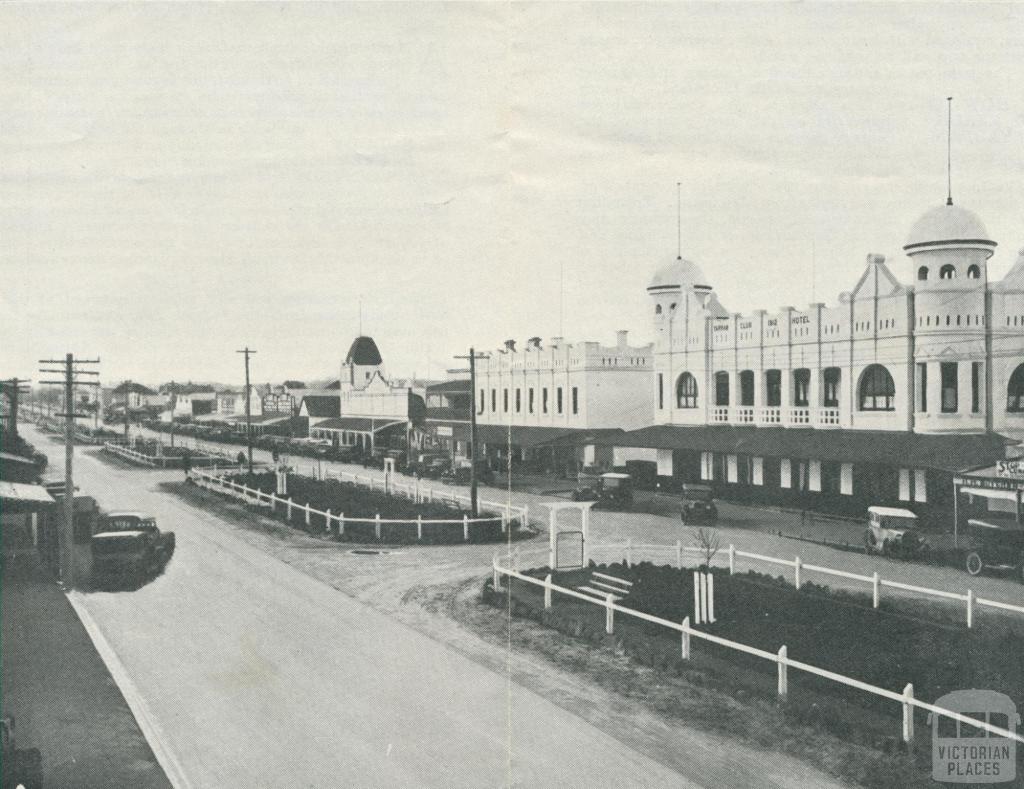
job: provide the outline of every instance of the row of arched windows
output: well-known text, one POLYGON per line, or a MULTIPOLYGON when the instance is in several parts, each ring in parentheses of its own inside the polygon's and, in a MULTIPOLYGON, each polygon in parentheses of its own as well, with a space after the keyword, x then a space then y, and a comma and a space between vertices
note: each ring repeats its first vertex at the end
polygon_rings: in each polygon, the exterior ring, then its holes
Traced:
MULTIPOLYGON (((951 280, 956 278, 957 274, 956 267, 951 264, 946 264, 940 267, 938 275, 940 280, 951 280)), ((980 279, 981 274, 980 267, 975 264, 971 264, 967 270, 967 279, 980 279)), ((918 269, 917 276, 918 281, 927 281, 929 278, 929 268, 926 266, 922 266, 918 269)))

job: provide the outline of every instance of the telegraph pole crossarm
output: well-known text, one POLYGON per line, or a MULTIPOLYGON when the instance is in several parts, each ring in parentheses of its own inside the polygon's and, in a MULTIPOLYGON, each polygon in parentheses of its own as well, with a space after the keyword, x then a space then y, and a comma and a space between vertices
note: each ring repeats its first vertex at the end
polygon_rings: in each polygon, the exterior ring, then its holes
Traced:
POLYGON ((472 516, 477 518, 478 512, 477 450, 476 432, 476 380, 475 363, 477 359, 489 359, 489 354, 477 354, 471 346, 468 356, 457 356, 453 358, 469 361, 470 376, 471 400, 469 455, 470 463, 470 507, 472 516))

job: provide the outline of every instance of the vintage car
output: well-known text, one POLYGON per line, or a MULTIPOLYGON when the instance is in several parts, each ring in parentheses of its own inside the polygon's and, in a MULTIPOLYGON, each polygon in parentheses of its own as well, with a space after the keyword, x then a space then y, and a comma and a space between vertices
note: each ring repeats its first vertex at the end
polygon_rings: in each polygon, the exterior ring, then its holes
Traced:
POLYGON ((632 477, 628 474, 617 472, 608 472, 597 474, 590 472, 579 472, 577 479, 577 487, 573 494, 573 499, 577 501, 595 501, 599 504, 614 506, 623 506, 631 504, 633 500, 633 492, 632 477))
POLYGON ((19 787, 26 789, 42 789, 43 785, 41 753, 37 748, 21 749, 16 748, 14 739, 15 721, 13 717, 4 716, 0 722, 2 738, 2 762, 0 766, 2 770, 2 789, 15 789, 19 787))
POLYGON ((964 557, 966 570, 971 575, 978 575, 987 567, 1013 570, 1016 578, 1024 584, 1024 525, 1015 522, 1010 518, 987 517, 968 520, 968 532, 965 538, 968 546, 964 557))
POLYGON ((874 553, 908 558, 922 555, 928 552, 928 542, 920 532, 918 519, 916 514, 906 509, 871 505, 868 509, 868 526, 865 532, 865 552, 869 554, 874 553))
POLYGON ((448 456, 435 452, 424 452, 413 455, 406 465, 405 472, 414 476, 418 475, 422 477, 422 472, 437 459, 446 459, 448 456))
POLYGON ((440 479, 451 469, 452 463, 449 457, 444 456, 434 457, 434 458, 424 466, 419 467, 418 475, 422 478, 427 479, 440 479))
POLYGON ((91 541, 93 560, 93 574, 100 576, 138 576, 157 571, 170 559, 175 547, 175 536, 173 532, 161 532, 152 516, 140 512, 128 511, 109 512, 98 519, 91 541))
POLYGON ((699 524, 714 524, 717 519, 717 508, 714 502, 712 489, 710 485, 688 483, 683 485, 681 496, 681 519, 684 524, 694 523, 699 524))
MULTIPOLYGON (((472 462, 461 458, 456 464, 443 473, 441 478, 443 482, 450 484, 468 485, 471 481, 472 462)), ((494 473, 485 460, 478 460, 475 467, 477 483, 492 484, 494 480, 494 473)))

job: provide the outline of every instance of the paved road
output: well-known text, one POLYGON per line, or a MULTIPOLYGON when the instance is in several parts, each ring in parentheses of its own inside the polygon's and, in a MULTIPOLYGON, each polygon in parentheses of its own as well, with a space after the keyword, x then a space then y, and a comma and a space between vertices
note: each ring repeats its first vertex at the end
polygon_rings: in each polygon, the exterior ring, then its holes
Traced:
MULTIPOLYGON (((692 786, 684 777, 601 732, 578 717, 393 620, 251 546, 209 515, 155 489, 161 479, 177 479, 181 472, 149 472, 111 466, 86 453, 76 452, 76 483, 106 507, 144 508, 177 531, 177 552, 164 575, 135 592, 93 592, 80 598, 141 694, 164 746, 176 757, 192 787, 360 786, 364 787, 609 786, 692 786)), ((26 430, 31 440, 59 464, 60 446, 26 430)))

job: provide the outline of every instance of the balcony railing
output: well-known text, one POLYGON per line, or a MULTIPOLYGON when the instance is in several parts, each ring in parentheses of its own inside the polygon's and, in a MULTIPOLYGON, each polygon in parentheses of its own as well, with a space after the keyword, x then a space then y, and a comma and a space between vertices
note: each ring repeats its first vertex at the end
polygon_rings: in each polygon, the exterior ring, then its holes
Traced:
POLYGON ((788 409, 788 419, 787 424, 790 426, 809 426, 811 423, 811 413, 809 408, 805 407, 795 407, 788 409))
POLYGON ((732 409, 732 422, 735 424, 755 424, 755 410, 753 407, 745 406, 740 406, 732 409))
POLYGON ((838 408, 835 407, 817 408, 816 413, 815 427, 836 427, 840 425, 840 413, 838 408))
POLYGON ((778 407, 761 407, 759 411, 758 424, 763 425, 782 425, 782 410, 778 407))
POLYGON ((726 406, 716 406, 712 409, 711 420, 714 423, 729 423, 729 415, 730 409, 726 406))

